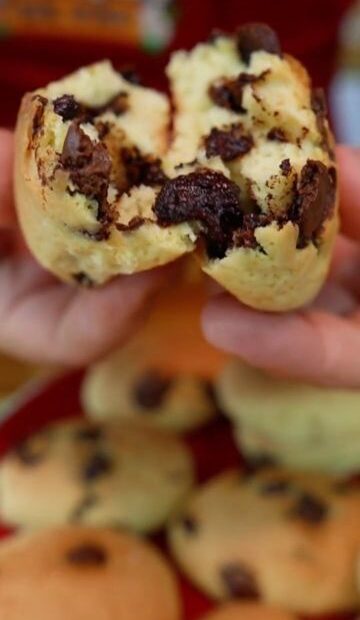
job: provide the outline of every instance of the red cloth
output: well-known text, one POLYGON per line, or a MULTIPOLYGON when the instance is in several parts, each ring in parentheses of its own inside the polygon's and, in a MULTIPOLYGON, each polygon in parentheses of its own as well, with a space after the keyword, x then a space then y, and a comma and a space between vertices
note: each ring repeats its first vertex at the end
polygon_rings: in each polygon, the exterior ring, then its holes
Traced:
MULTIPOLYGON (((283 48, 297 56, 306 64, 314 78, 316 84, 326 85, 330 79, 335 55, 337 28, 343 12, 351 5, 351 0, 305 0, 292 6, 288 0, 251 0, 246 3, 241 0, 179 0, 181 8, 176 36, 170 49, 181 46, 188 47, 207 36, 214 27, 232 31, 239 23, 251 20, 266 21, 277 29, 283 43, 283 48)), ((117 66, 128 63, 135 63, 148 83, 157 86, 166 87, 163 71, 170 50, 156 56, 149 56, 138 50, 96 41, 82 42, 57 39, 20 36, 5 38, 0 41, 0 91, 2 95, 0 107, 0 125, 12 125, 15 121, 18 106, 22 94, 61 76, 81 65, 106 57, 111 58, 117 66)))

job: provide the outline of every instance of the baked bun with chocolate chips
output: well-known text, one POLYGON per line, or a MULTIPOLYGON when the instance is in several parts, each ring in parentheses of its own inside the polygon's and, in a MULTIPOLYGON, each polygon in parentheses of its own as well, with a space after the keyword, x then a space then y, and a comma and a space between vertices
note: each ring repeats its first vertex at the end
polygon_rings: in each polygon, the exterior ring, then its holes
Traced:
POLYGON ((182 516, 176 519, 170 528, 169 539, 172 551, 181 568, 199 588, 216 599, 260 599, 266 604, 279 606, 296 613, 312 615, 354 609, 359 604, 355 581, 355 565, 359 541, 360 493, 359 488, 316 473, 306 474, 274 467, 242 472, 234 470, 226 472, 204 484, 189 500, 182 516))
POLYGON ((175 52, 168 68, 174 104, 173 139, 169 147, 170 106, 165 96, 127 81, 105 63, 97 64, 25 97, 18 117, 15 184, 19 216, 28 244, 43 265, 62 278, 84 284, 101 284, 116 274, 137 272, 163 264, 197 248, 203 270, 243 302, 255 308, 272 311, 286 311, 307 304, 318 292, 327 274, 338 223, 336 166, 323 95, 313 90, 305 69, 294 59, 282 53, 276 34, 266 25, 252 24, 240 28, 234 37, 220 35, 188 52, 175 52))
POLYGON ((0 601, 1 617, 6 620, 99 620, 178 620, 182 617, 180 600, 176 579, 171 568, 161 554, 150 544, 126 533, 109 529, 72 526, 28 535, 16 536, 1 542, 0 551, 0 601))
POLYGON ((267 25, 249 24, 239 29, 234 37, 220 35, 188 52, 180 51, 173 55, 168 70, 175 107, 173 143, 165 158, 167 175, 178 177, 168 182, 161 190, 155 209, 159 222, 166 225, 173 222, 194 221, 194 229, 203 240, 202 269, 244 303, 255 308, 271 311, 286 311, 306 304, 316 295, 326 277, 338 223, 337 210, 338 196, 332 137, 329 130, 324 99, 321 91, 313 91, 307 71, 294 59, 282 53, 276 34, 267 25))
POLYGON ((158 192, 166 177, 162 169, 161 158, 167 147, 168 129, 170 118, 168 99, 162 94, 129 81, 113 69, 110 63, 105 61, 82 69, 60 81, 25 96, 19 113, 16 136, 15 190, 19 219, 29 247, 42 265, 63 280, 76 282, 83 285, 100 284, 116 275, 145 270, 169 262, 193 248, 193 234, 188 224, 177 227, 161 228, 154 223, 155 217, 152 209, 158 192))

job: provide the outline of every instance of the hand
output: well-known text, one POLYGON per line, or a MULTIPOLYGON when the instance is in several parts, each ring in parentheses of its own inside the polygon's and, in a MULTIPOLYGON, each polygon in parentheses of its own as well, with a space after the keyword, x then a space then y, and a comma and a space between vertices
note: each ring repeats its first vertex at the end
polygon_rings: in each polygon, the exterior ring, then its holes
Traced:
POLYGON ((311 306, 285 315, 253 311, 227 296, 220 296, 210 301, 203 314, 203 329, 208 340, 216 346, 241 357, 250 364, 276 374, 321 384, 343 387, 360 387, 360 152, 346 147, 339 147, 337 153, 339 161, 342 229, 338 239, 328 281, 318 298, 311 306))
POLYGON ((0 130, 0 349, 16 356, 40 362, 53 362, 69 365, 81 365, 92 361, 123 341, 138 323, 144 311, 145 302, 164 282, 166 271, 160 269, 132 276, 119 277, 106 286, 92 290, 81 289, 61 283, 41 268, 29 254, 20 235, 13 204, 12 180, 13 146, 13 135, 8 131, 0 130))

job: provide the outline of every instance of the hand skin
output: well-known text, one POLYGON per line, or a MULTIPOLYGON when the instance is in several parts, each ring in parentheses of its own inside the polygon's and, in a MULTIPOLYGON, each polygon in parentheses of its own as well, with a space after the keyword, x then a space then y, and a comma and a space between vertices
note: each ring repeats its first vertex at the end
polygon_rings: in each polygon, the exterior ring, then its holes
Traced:
POLYGON ((222 349, 240 357, 250 364, 280 376, 304 380, 308 382, 339 387, 360 388, 360 151, 341 146, 337 150, 340 172, 341 218, 341 234, 338 238, 328 282, 319 296, 311 306, 285 315, 255 311, 240 304, 230 296, 221 295, 212 298, 203 312, 202 322, 205 335, 209 342, 222 349))
POLYGON ((0 129, 0 350, 21 358, 38 362, 47 362, 65 365, 84 365, 96 359, 124 341, 138 325, 146 310, 149 298, 162 286, 167 278, 167 269, 161 269, 131 276, 118 277, 106 286, 94 290, 82 289, 61 283, 41 268, 30 255, 26 248, 18 227, 13 202, 12 179, 13 151, 13 136, 11 132, 0 129))

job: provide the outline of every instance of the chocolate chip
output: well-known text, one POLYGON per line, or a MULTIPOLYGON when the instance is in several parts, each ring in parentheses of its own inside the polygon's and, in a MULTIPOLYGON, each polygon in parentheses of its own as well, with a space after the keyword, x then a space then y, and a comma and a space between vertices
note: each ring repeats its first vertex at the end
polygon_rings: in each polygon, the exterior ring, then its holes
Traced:
POLYGON ((316 117, 316 121, 318 130, 322 138, 322 146, 328 153, 331 158, 334 159, 334 152, 330 144, 330 140, 327 125, 327 107, 325 95, 323 88, 317 88, 312 90, 311 97, 311 106, 314 113, 316 117))
POLYGON ((37 465, 43 461, 45 455, 43 450, 39 450, 35 444, 30 440, 23 442, 14 448, 14 454, 24 465, 31 466, 37 465))
POLYGON ((163 185, 166 181, 167 177, 162 169, 160 159, 154 157, 149 155, 144 156, 136 146, 131 148, 123 148, 121 151, 121 159, 126 171, 127 180, 129 188, 140 185, 157 186, 163 185))
POLYGON ((271 213, 267 214, 259 213, 250 213, 244 215, 241 227, 233 233, 232 241, 232 245, 236 247, 242 247, 254 249, 258 249, 264 251, 258 243, 255 236, 255 232, 257 228, 266 226, 270 224, 274 221, 274 217, 271 213))
POLYGON ((248 153, 254 145, 254 142, 252 136, 244 132, 242 125, 233 124, 227 129, 222 130, 215 128, 212 129, 210 133, 205 139, 205 144, 206 154, 208 158, 212 157, 219 156, 226 162, 231 161, 248 153))
POLYGON ((129 65, 121 68, 120 71, 121 76, 128 82, 135 85, 141 85, 142 81, 140 76, 133 66, 129 65))
POLYGON ((285 133, 282 129, 275 127, 268 132, 267 137, 270 141, 274 141, 283 142, 283 143, 288 142, 288 140, 285 133))
POLYGON ((184 515, 179 521, 180 524, 183 529, 189 534, 194 534, 198 532, 199 526, 199 525, 195 518, 189 515, 184 515))
POLYGON ((35 112, 33 117, 32 130, 32 137, 35 137, 39 132, 42 126, 45 108, 49 100, 40 95, 35 95, 32 100, 36 102, 36 107, 35 112))
POLYGON ((113 463, 110 457, 100 451, 93 454, 90 458, 85 465, 82 473, 82 477, 87 481, 93 481, 110 473, 113 467, 113 463))
POLYGON ((87 511, 98 503, 98 498, 94 495, 87 495, 78 505, 74 510, 70 518, 70 523, 77 523, 82 521, 87 511))
POLYGON ((233 230, 241 226, 243 217, 240 200, 240 191, 237 185, 220 173, 207 169, 202 170, 178 177, 169 181, 165 184, 157 197, 154 208, 154 212, 160 226, 167 226, 187 221, 197 221, 201 223, 202 235, 205 240, 209 257, 223 257, 232 239, 233 230))
POLYGON ((246 567, 239 563, 235 562, 223 567, 220 572, 220 577, 225 587, 227 596, 231 598, 242 598, 246 599, 248 598, 253 599, 259 597, 259 591, 254 574, 246 567))
POLYGON ((90 567, 104 565, 108 559, 106 550, 102 547, 96 544, 90 543, 84 543, 84 544, 69 550, 66 555, 66 560, 70 563, 77 566, 84 567, 90 567))
POLYGON ((156 370, 150 369, 139 377, 133 386, 133 390, 132 391, 133 397, 137 404, 147 410, 161 406, 167 394, 173 383, 173 379, 165 376, 156 370))
POLYGON ((317 236, 322 232, 324 221, 332 215, 335 205, 336 182, 335 169, 328 169, 322 162, 318 161, 308 160, 301 172, 300 178, 297 189, 297 195, 292 209, 291 218, 299 227, 299 234, 298 247, 303 248, 311 241, 316 241, 317 236))
POLYGON ((71 180, 80 193, 90 198, 97 200, 100 206, 106 203, 111 167, 111 160, 108 152, 105 146, 99 142, 95 144, 91 140, 81 128, 77 122, 73 121, 69 128, 65 140, 62 153, 60 157, 60 162, 64 169, 69 171, 71 180))
POLYGON ((54 100, 53 104, 54 110, 57 115, 61 116, 64 121, 72 120, 80 115, 82 107, 75 99, 73 95, 64 94, 64 95, 54 100))
POLYGON ((259 492, 263 495, 275 495, 287 493, 291 488, 291 483, 289 480, 281 479, 269 479, 262 483, 259 488, 259 492))
POLYGON ((320 499, 309 493, 304 492, 300 496, 290 511, 290 516, 294 517, 313 524, 321 523, 327 518, 328 512, 328 506, 320 499))
POLYGON ((276 466, 276 460, 269 455, 263 454, 248 456, 245 463, 245 470, 247 475, 253 475, 264 469, 276 466))
POLYGON ((291 174, 292 168, 290 161, 291 160, 287 158, 287 159, 282 160, 279 166, 280 169, 283 176, 287 177, 291 174))
POLYGON ((75 436, 75 440, 85 441, 96 442, 103 438, 104 432, 103 427, 98 426, 89 427, 81 428, 76 431, 75 436))
POLYGON ((94 285, 94 281, 84 272, 80 272, 73 274, 72 277, 76 283, 77 283, 85 288, 90 288, 94 285))
POLYGON ((238 29, 236 35, 238 51, 244 63, 249 64, 253 52, 262 51, 282 57, 281 47, 277 33, 266 24, 260 23, 248 23, 238 29))
POLYGON ((121 115, 128 111, 129 105, 128 97, 129 97, 127 92, 119 92, 116 96, 101 108, 97 109, 98 110, 94 109, 96 114, 100 115, 107 112, 113 112, 117 116, 121 115))
POLYGON ((250 84, 253 84, 263 79, 268 72, 264 72, 258 76, 246 73, 241 73, 237 78, 231 79, 226 79, 226 78, 218 80, 210 86, 208 93, 213 102, 217 105, 238 113, 240 114, 244 114, 248 111, 243 107, 243 92, 245 87, 250 84))

